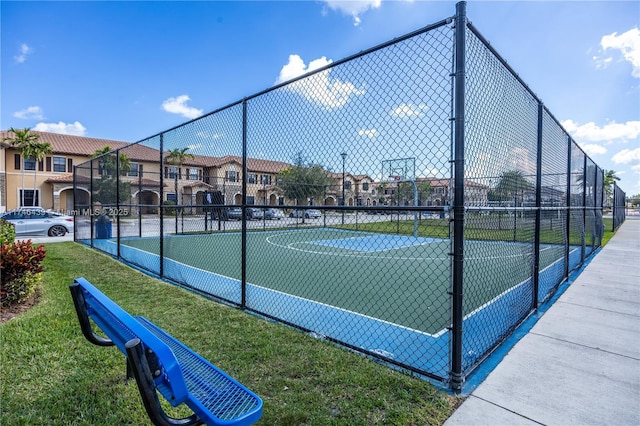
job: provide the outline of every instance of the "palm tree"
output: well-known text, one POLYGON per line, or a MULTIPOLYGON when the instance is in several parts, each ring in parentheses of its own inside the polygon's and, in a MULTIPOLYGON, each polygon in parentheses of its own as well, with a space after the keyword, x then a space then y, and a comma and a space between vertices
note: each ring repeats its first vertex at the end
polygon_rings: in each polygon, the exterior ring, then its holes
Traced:
MULTIPOLYGON (((177 166, 179 170, 187 159, 195 159, 194 155, 186 152, 190 149, 188 148, 176 148, 170 151, 169 150, 167 155, 164 160, 165 164, 177 166)), ((175 188, 176 198, 178 195, 178 174, 176 171, 175 178, 175 188)))
MULTIPOLYGON (((164 160, 165 164, 170 164, 178 167, 178 170, 180 170, 182 166, 187 159, 195 159, 194 155, 186 152, 190 148, 176 148, 170 151, 169 150, 167 155, 164 160)), ((178 199, 178 176, 179 172, 177 170, 174 177, 175 192, 176 200, 176 205, 178 204, 178 200, 182 204, 184 200, 179 200, 178 199)), ((178 232, 178 212, 182 211, 180 207, 175 210, 175 225, 176 235, 178 232)))
POLYGON ((43 160, 46 155, 50 155, 53 151, 51 145, 47 142, 42 143, 36 142, 29 145, 22 149, 23 155, 27 158, 34 159, 36 165, 34 168, 34 184, 32 204, 35 208, 36 204, 37 180, 37 164, 43 160))
POLYGON ((168 155, 165 158, 165 164, 177 165, 179 167, 181 167, 187 159, 195 159, 194 155, 186 152, 190 149, 188 147, 180 149, 178 148, 168 151, 168 155))
POLYGON ((534 188, 534 185, 526 179, 521 171, 517 170, 511 170, 503 173, 500 177, 500 179, 495 189, 489 191, 488 197, 492 201, 505 201, 513 199, 517 194, 521 194, 534 188))
MULTIPOLYGON (((9 132, 15 135, 12 137, 6 137, 2 139, 10 144, 14 147, 20 150, 22 158, 22 185, 20 207, 24 206, 24 179, 25 175, 24 164, 24 158, 30 158, 25 155, 25 150, 28 150, 31 145, 39 142, 39 134, 31 133, 30 128, 20 129, 9 128, 9 132)), ((34 198, 35 200, 35 193, 34 198)))
POLYGON ((613 196, 613 187, 616 181, 619 181, 620 179, 616 174, 617 172, 613 170, 604 170, 604 174, 603 185, 605 193, 607 197, 607 200, 611 200, 613 196))
POLYGON ((100 166, 102 170, 100 173, 100 179, 94 179, 94 192, 93 196, 94 200, 104 204, 114 203, 117 202, 121 203, 127 200, 131 197, 130 182, 122 181, 115 172, 119 164, 119 172, 120 176, 126 176, 131 168, 131 162, 127 155, 123 153, 119 153, 116 165, 116 157, 112 155, 105 155, 113 150, 108 146, 104 146, 103 148, 95 151, 89 158, 99 158, 100 166), (115 197, 118 192, 120 197, 115 197))
MULTIPOLYGON (((104 156, 101 162, 104 171, 108 174, 117 167, 113 157, 104 155, 112 151, 112 149, 107 145, 100 149, 96 150, 89 158, 95 158, 99 157, 104 156)), ((126 154, 120 153, 118 157, 119 162, 120 174, 123 176, 128 174, 131 168, 131 164, 130 160, 126 154)))

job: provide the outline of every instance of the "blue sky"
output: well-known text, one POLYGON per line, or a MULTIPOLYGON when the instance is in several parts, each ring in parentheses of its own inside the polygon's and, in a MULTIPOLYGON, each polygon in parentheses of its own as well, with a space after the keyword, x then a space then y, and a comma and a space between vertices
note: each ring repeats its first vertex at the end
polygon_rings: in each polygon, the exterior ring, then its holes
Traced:
MULTIPOLYGON (((239 100, 311 68, 340 59, 455 14, 455 2, 367 0, 338 2, 328 1, 147 2, 1 2, 1 63, 0 126, 41 130, 134 142, 239 100)), ((468 1, 468 17, 595 161, 604 168, 618 171, 619 184, 629 195, 640 193, 640 2, 545 2, 501 2, 468 1)), ((357 87, 344 89, 357 94, 357 87)))

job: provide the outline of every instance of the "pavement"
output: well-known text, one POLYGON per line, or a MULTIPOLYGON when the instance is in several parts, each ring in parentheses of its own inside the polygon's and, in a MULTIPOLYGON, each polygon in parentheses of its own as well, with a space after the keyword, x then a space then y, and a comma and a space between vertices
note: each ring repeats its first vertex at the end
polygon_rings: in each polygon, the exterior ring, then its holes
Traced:
POLYGON ((21 240, 31 240, 33 244, 40 244, 60 242, 69 241, 74 241, 74 233, 68 233, 61 237, 37 236, 24 236, 16 237, 16 241, 21 240))
POLYGON ((640 425, 640 217, 628 217, 607 245, 597 253, 550 308, 538 318, 536 324, 508 352, 483 381, 479 383, 463 403, 446 422, 444 426, 478 425, 640 425))

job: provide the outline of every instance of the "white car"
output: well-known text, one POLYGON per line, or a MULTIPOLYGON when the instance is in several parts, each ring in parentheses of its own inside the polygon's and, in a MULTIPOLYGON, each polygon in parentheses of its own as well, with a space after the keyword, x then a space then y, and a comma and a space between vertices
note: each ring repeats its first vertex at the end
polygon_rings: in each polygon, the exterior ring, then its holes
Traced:
POLYGON ((264 218, 270 220, 280 220, 284 218, 285 216, 283 210, 275 208, 269 208, 265 210, 264 214, 264 218))
POLYGON ((322 214, 319 210, 313 209, 302 210, 298 209, 299 210, 294 210, 290 213, 289 217, 294 218, 300 218, 304 215, 305 218, 318 218, 322 216, 322 214))
POLYGON ((31 208, 24 207, 19 209, 6 212, 0 215, 0 218, 14 224, 16 235, 36 235, 63 236, 74 231, 74 218, 54 211, 46 210, 36 207, 31 208))

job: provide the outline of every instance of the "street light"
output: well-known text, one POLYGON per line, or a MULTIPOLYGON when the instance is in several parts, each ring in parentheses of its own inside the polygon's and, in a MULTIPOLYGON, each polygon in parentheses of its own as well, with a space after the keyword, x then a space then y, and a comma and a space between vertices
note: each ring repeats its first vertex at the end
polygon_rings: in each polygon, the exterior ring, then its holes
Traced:
POLYGON ((342 225, 344 225, 345 217, 345 211, 344 209, 346 204, 345 195, 345 161, 347 156, 347 152, 343 152, 340 154, 342 158, 342 204, 343 208, 342 213, 342 225))

